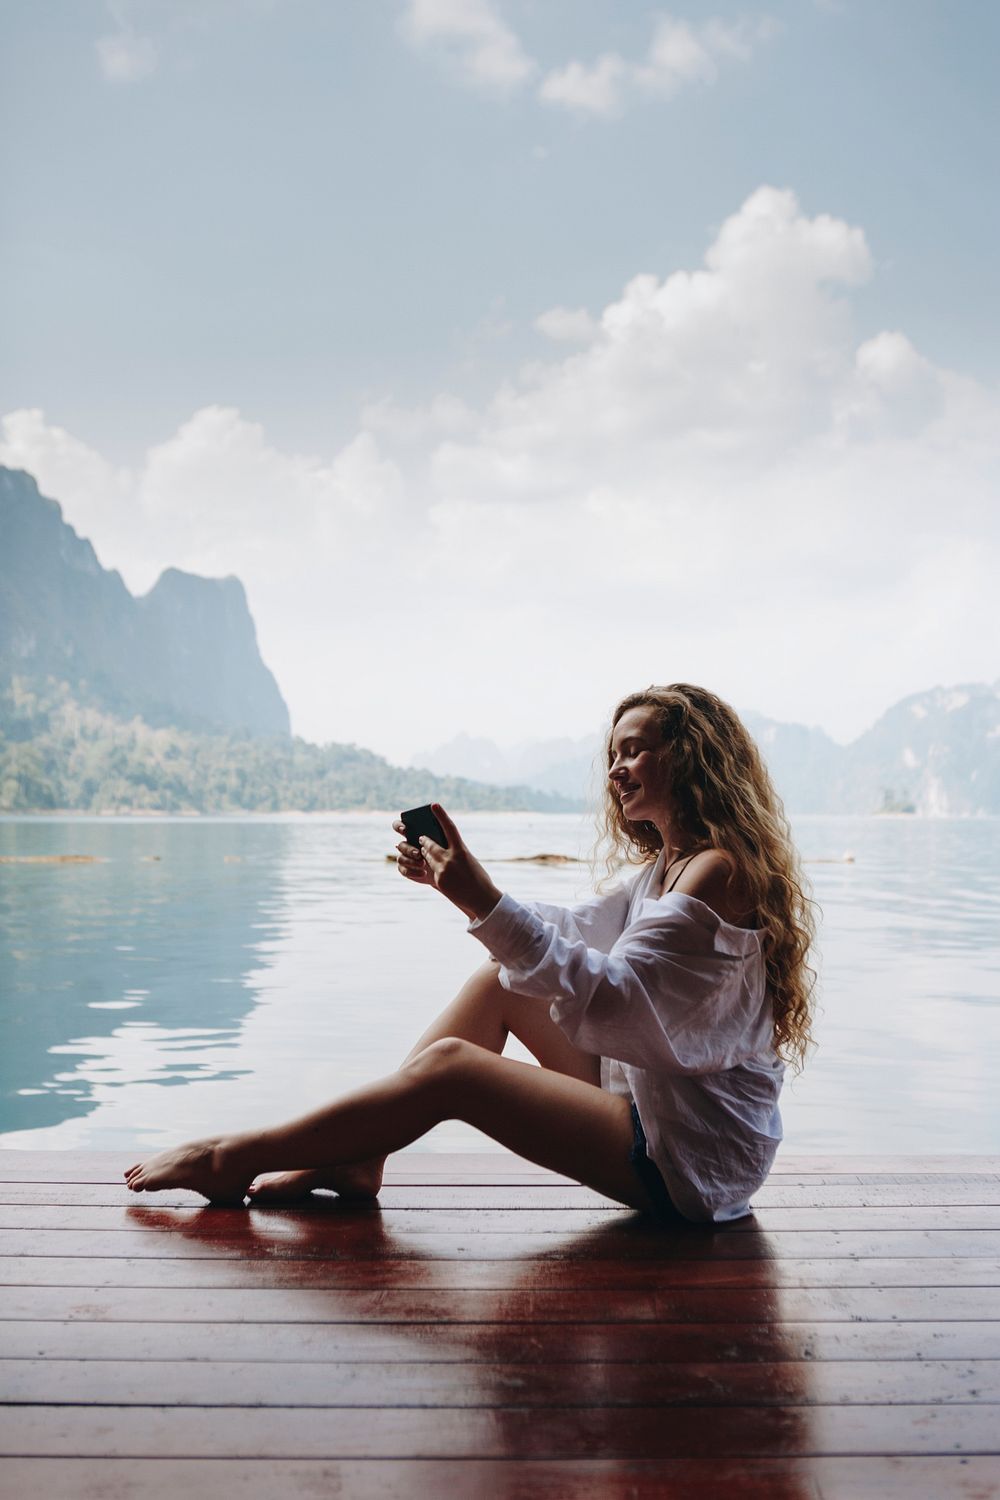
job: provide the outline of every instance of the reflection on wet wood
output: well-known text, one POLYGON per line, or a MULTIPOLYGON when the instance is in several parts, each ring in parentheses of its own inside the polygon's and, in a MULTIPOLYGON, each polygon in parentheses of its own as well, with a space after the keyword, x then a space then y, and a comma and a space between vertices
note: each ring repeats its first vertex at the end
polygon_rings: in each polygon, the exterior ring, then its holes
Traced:
MULTIPOLYGON (((230 1500, 231 1496, 348 1497, 352 1500, 441 1500, 441 1496, 553 1500, 696 1500, 725 1495, 726 1500, 924 1500, 985 1500, 996 1495, 996 1461, 991 1457, 855 1457, 778 1459, 512 1461, 508 1460, 399 1460, 215 1459, 209 1466, 198 1460, 144 1458, 115 1463, 114 1496, 143 1496, 155 1500, 175 1500, 178 1494, 198 1495, 199 1500, 230 1500)), ((48 1500, 108 1500, 108 1464, 102 1459, 8 1460, 4 1468, 14 1494, 35 1483, 48 1500)))
POLYGON ((673 1259, 740 1260, 846 1257, 907 1258, 989 1257, 1000 1252, 1000 1230, 852 1231, 797 1231, 722 1233, 683 1230, 677 1237, 630 1225, 622 1229, 611 1215, 609 1229, 574 1233, 571 1227, 531 1232, 513 1227, 512 1231, 434 1231, 432 1224, 387 1235, 379 1215, 368 1216, 370 1222, 351 1222, 346 1212, 339 1221, 318 1222, 306 1213, 298 1223, 293 1214, 273 1215, 262 1233, 259 1218, 233 1226, 220 1224, 217 1216, 231 1210, 208 1211, 193 1235, 185 1235, 182 1225, 162 1226, 169 1232, 152 1235, 148 1227, 117 1230, 0 1230, 0 1256, 43 1255, 161 1258, 201 1258, 210 1246, 212 1254, 237 1258, 249 1255, 278 1259, 305 1258, 344 1260, 389 1258, 440 1260, 476 1258, 521 1261, 540 1258, 646 1260, 656 1262, 673 1259))
POLYGON ((1000 1496, 1000 1163, 988 1158, 787 1158, 757 1198, 754 1216, 728 1226, 660 1231, 596 1194, 504 1155, 399 1156, 379 1208, 343 1205, 327 1194, 300 1208, 212 1209, 185 1192, 131 1200, 120 1183, 121 1159, 112 1154, 0 1152, 0 1388, 0 1447, 8 1488, 60 1496, 287 1495, 538 1497, 766 1497, 770 1500, 1000 1496))
POLYGON ((223 1422, 215 1408, 13 1406, 0 1413, 0 1453, 120 1457, 145 1456, 221 1458, 298 1456, 359 1458, 506 1457, 549 1459, 616 1456, 677 1457, 799 1456, 815 1450, 829 1454, 903 1452, 912 1454, 981 1453, 997 1441, 995 1407, 922 1404, 872 1407, 734 1406, 723 1408, 602 1407, 546 1409, 543 1419, 534 1411, 494 1405, 487 1409, 377 1407, 309 1409, 228 1408, 223 1422))
MULTIPOLYGON (((408 1324, 177 1323, 16 1321, 3 1326, 4 1354, 7 1358, 216 1360, 220 1358, 270 1362, 349 1360, 501 1363, 564 1360, 582 1350, 584 1357, 610 1362, 773 1362, 776 1350, 774 1329, 767 1323, 648 1323, 589 1325, 520 1323, 408 1324)), ((780 1327, 782 1356, 808 1362, 847 1359, 958 1359, 983 1360, 997 1357, 996 1324, 965 1321, 939 1322, 830 1323, 785 1320, 780 1327)))
MULTIPOLYGON (((449 1260, 447 1280, 451 1288, 503 1288, 513 1278, 528 1278, 534 1290, 665 1290, 670 1288, 889 1287, 995 1287, 1000 1284, 1000 1256, 960 1258, 814 1259, 735 1261, 676 1260, 622 1261, 536 1259, 532 1261, 449 1260)), ((205 1258, 154 1259, 31 1255, 19 1260, 18 1281, 21 1286, 75 1287, 349 1288, 376 1290, 431 1289, 441 1284, 441 1261, 412 1259, 357 1260, 205 1258)))
MULTIPOLYGON (((442 1286, 427 1290, 287 1289, 267 1290, 162 1288, 151 1299, 150 1288, 0 1287, 0 1320, 35 1319, 135 1322, 247 1322, 258 1324, 289 1322, 386 1323, 534 1323, 600 1327, 607 1323, 689 1323, 773 1321, 782 1317, 813 1321, 879 1321, 885 1314, 884 1289, 799 1288, 746 1290, 713 1287, 707 1291, 689 1288, 654 1291, 545 1291, 514 1284, 496 1289, 471 1290, 442 1286)), ((910 1322, 1000 1318, 1000 1289, 976 1287, 896 1288, 891 1298, 896 1317, 910 1322)))

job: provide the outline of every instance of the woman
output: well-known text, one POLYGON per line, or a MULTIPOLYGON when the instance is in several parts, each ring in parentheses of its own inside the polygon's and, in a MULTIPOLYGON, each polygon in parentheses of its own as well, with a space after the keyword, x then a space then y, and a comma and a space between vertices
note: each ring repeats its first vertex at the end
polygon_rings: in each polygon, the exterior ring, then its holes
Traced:
POLYGON ((603 828, 613 850, 642 865, 625 883, 572 909, 519 902, 499 890, 442 809, 435 807, 449 847, 421 837, 419 849, 400 841, 397 864, 405 879, 437 890, 462 911, 490 956, 392 1075, 279 1128, 193 1142, 129 1168, 125 1179, 134 1191, 184 1186, 217 1201, 286 1201, 323 1185, 353 1197, 378 1194, 385 1158, 445 1119, 463 1119, 518 1154, 661 1220, 721 1221, 741 1216, 770 1169, 782 1133, 778 1103, 786 1060, 801 1065, 808 1045, 812 973, 806 963, 813 928, 786 822, 752 739, 730 707, 704 689, 676 683, 627 696, 612 714, 603 828), (499 1055, 511 1032, 534 1054, 540 1068, 499 1055))

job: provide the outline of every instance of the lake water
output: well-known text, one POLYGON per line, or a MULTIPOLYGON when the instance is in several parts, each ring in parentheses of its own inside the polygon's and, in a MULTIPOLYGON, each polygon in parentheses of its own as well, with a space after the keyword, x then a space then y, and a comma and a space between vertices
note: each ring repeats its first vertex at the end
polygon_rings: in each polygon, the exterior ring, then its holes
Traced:
MULTIPOLYGON (((0 819, 0 884, 0 1146, 32 1149, 160 1147, 198 1134, 276 1121, 395 1068, 414 1040, 484 956, 458 913, 436 893, 410 886, 385 859, 395 840, 386 814, 199 819, 0 819), (94 856, 94 862, 49 862, 65 855, 94 856)), ((801 1078, 786 1081, 783 1104, 786 1152, 998 1152, 1000 1142, 1000 820, 800 818, 795 833, 821 908, 819 1046, 801 1078)), ((468 843, 512 894, 567 904, 589 893, 587 866, 546 867, 517 861, 542 852, 587 854, 590 826, 574 816, 468 814, 459 820, 468 843)), ((484 1149, 484 1137, 453 1122, 437 1128, 416 1149, 484 1149)))

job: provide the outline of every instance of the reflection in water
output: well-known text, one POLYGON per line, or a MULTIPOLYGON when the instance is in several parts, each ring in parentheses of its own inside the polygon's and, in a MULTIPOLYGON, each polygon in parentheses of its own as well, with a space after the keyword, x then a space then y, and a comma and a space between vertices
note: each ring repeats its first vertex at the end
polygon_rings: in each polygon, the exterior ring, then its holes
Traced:
MULTIPOLYGON (((226 825, 212 848, 191 841, 185 824, 145 823, 122 826, 82 823, 72 828, 73 845, 97 855, 99 862, 82 865, 8 865, 3 867, 0 914, 5 940, 0 947, 0 993, 4 997, 3 1126, 9 1130, 32 1130, 93 1111, 97 1090, 185 1084, 206 1074, 234 1080, 247 1070, 227 1063, 235 1048, 238 1026, 255 1002, 254 975, 261 963, 261 950, 280 930, 283 897, 280 870, 288 829, 269 828, 267 858, 261 857, 251 825, 226 825)), ((49 823, 36 834, 63 843, 67 834, 49 823)))
MULTIPOLYGON (((0 818, 0 853, 6 856, 93 855, 102 864, 0 864, 0 1024, 3 1028, 0 1144, 23 1147, 157 1149, 201 1134, 276 1122, 389 1072, 478 964, 482 953, 448 903, 401 881, 385 858, 394 838, 385 813, 302 818, 133 820, 0 818)), ((1000 1070, 1000 847, 996 820, 799 819, 796 831, 822 911, 820 1045, 800 1079, 788 1075, 782 1105, 788 1150, 808 1152, 994 1152, 1000 1148, 994 1081, 1000 1070)), ((519 864, 525 853, 585 854, 592 834, 586 821, 564 816, 477 814, 460 819, 470 844, 514 895, 570 904, 590 889, 587 866, 519 864)), ((443 1125, 419 1149, 481 1149, 481 1138, 464 1125, 443 1125)))
MULTIPOLYGON (((103 863, 0 865, 0 914, 11 939, 3 948, 0 998, 14 1043, 4 1061, 0 1140, 6 1147, 151 1149, 226 1127, 237 1130, 274 1122, 391 1071, 483 956, 447 904, 405 884, 384 857, 395 836, 386 815, 341 814, 318 819, 50 820, 0 819, 0 851, 7 857, 72 852, 95 855, 103 863)), ((579 830, 575 819, 500 818, 492 824, 494 846, 501 855, 520 848, 522 836, 545 848, 554 824, 562 841, 579 830)), ((444 1125, 428 1143, 480 1147, 480 1138, 466 1126, 444 1125)), ((536 872, 550 895, 554 873, 572 899, 563 870, 536 872)))
MULTIPOLYGON (((655 1230, 637 1215, 621 1214, 581 1233, 506 1236, 501 1249, 492 1235, 482 1278, 469 1277, 470 1261, 428 1250, 426 1236, 391 1228, 391 1216, 318 1193, 307 1210, 206 1208, 192 1213, 139 1205, 126 1210, 132 1224, 197 1241, 200 1255, 281 1264, 279 1285, 289 1289, 281 1304, 281 1321, 310 1328, 310 1359, 347 1360, 363 1377, 325 1391, 329 1404, 443 1409, 434 1437, 435 1456, 601 1460, 601 1498, 635 1495, 631 1460, 710 1458, 717 1481, 745 1459, 800 1459, 793 1471, 766 1473, 767 1494, 779 1500, 816 1500, 808 1455, 821 1447, 814 1430, 812 1370, 795 1341, 784 1333, 781 1289, 752 1285, 759 1278, 750 1270, 738 1323, 721 1323, 715 1310, 720 1257, 731 1267, 730 1285, 739 1286, 739 1269, 775 1258, 769 1237, 744 1218, 738 1227, 655 1230), (638 1262, 661 1272, 634 1291, 617 1268, 638 1262), (725 1237, 735 1232, 755 1259, 725 1258, 725 1237), (671 1287, 670 1262, 685 1263, 679 1286, 671 1287)), ((374 1454, 359 1431, 358 1453, 374 1454)), ((429 1232, 439 1216, 427 1213, 429 1232)), ((464 1244, 479 1237, 473 1225, 464 1244)))

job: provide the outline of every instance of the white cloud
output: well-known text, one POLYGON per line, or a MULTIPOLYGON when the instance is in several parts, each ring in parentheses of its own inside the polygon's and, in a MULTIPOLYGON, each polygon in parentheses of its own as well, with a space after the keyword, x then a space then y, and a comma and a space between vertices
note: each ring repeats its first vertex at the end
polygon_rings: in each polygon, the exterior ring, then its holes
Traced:
MULTIPOLYGON (((829 216, 806 217, 791 192, 761 187, 721 228, 700 270, 676 272, 662 280, 651 274, 636 275, 604 310, 583 348, 566 359, 526 367, 518 384, 502 387, 487 412, 478 443, 443 442, 434 456, 435 479, 444 493, 475 493, 481 488, 526 500, 572 493, 608 467, 616 488, 636 471, 677 472, 680 467, 716 472, 743 465, 749 452, 760 457, 829 424, 832 400, 854 376, 855 349, 849 307, 840 292, 864 282, 872 268, 863 232, 829 216)), ((554 310, 556 328, 563 322, 560 310, 554 310)))
POLYGON ((665 14, 657 17, 646 57, 640 62, 629 62, 617 53, 607 52, 590 65, 574 60, 549 72, 540 83, 539 96, 544 103, 568 108, 580 114, 609 119, 621 114, 632 96, 644 95, 670 99, 685 85, 716 83, 721 65, 731 62, 749 62, 757 45, 775 34, 778 25, 772 20, 727 22, 713 17, 697 25, 665 14))
POLYGON ((337 567, 349 568, 378 546, 375 527, 406 523, 402 477, 396 464, 381 454, 375 436, 364 428, 330 460, 281 451, 267 442, 261 425, 246 420, 236 409, 216 406, 199 409, 168 440, 149 449, 139 470, 118 470, 36 410, 15 411, 3 419, 0 462, 33 472, 43 492, 63 502, 67 520, 95 540, 104 565, 119 567, 135 593, 148 589, 165 566, 172 565, 214 576, 242 571, 281 588, 303 576, 303 554, 337 553, 337 567))
POLYGON ((466 434, 475 429, 478 422, 477 414, 464 400, 449 393, 438 393, 423 407, 402 407, 388 397, 366 405, 361 412, 362 425, 371 432, 380 433, 398 442, 411 443, 419 440, 454 435, 466 434))
POLYGON ((234 550, 254 569, 264 560, 272 577, 292 578, 300 575, 302 547, 365 552, 372 522, 386 520, 401 499, 401 477, 395 464, 380 455, 375 438, 364 429, 328 463, 314 456, 283 452, 267 443, 262 425, 248 421, 236 409, 216 406, 199 409, 168 442, 150 449, 139 483, 138 500, 147 523, 158 526, 183 548, 184 566, 213 574, 231 571, 234 550))
POLYGON ((518 88, 534 73, 536 65, 524 50, 516 35, 501 18, 489 0, 409 0, 399 26, 404 36, 414 47, 439 47, 464 83, 502 95, 518 88))
POLYGON ((0 459, 30 468, 132 587, 146 587, 166 564, 244 578, 267 662, 275 669, 300 733, 365 742, 400 757, 462 729, 504 739, 590 732, 619 693, 652 680, 703 680, 738 703, 852 734, 902 693, 935 683, 995 678, 995 578, 1000 575, 1000 398, 995 390, 934 364, 898 329, 862 336, 854 323, 851 295, 874 271, 863 230, 831 216, 805 214, 791 192, 762 187, 719 227, 699 267, 633 277, 597 316, 555 307, 537 321, 552 339, 569 341, 507 379, 481 408, 442 392, 411 413, 388 400, 367 408, 357 437, 332 457, 285 452, 236 410, 213 406, 197 412, 130 475, 33 411, 7 417, 0 459))
POLYGON ((546 75, 539 86, 539 98, 545 103, 563 106, 581 113, 610 119, 622 112, 630 70, 628 64, 616 53, 605 53, 589 66, 574 60, 546 75))
MULTIPOLYGON (((696 24, 663 13, 655 17, 652 36, 645 56, 639 62, 629 61, 616 52, 605 52, 590 64, 574 59, 547 72, 538 86, 539 100, 586 116, 610 119, 621 114, 633 96, 671 98, 683 85, 715 83, 723 64, 749 61, 758 45, 776 33, 778 25, 773 19, 725 21, 715 17, 696 24)), ((400 21, 400 32, 413 47, 441 50, 462 83, 502 97, 520 88, 538 72, 538 65, 490 0, 408 0, 400 21)))
POLYGON ((104 77, 113 82, 131 82, 152 74, 156 69, 158 62, 158 48, 153 39, 124 30, 100 38, 95 44, 99 65, 104 77))
POLYGON ((43 494, 60 502, 68 498, 70 513, 65 518, 84 536, 92 540, 105 535, 122 524, 135 481, 127 468, 114 466, 93 449, 59 426, 46 423, 44 411, 36 408, 23 408, 7 414, 0 422, 0 463, 15 469, 23 469, 34 476, 43 494))
POLYGON ((589 342, 593 339, 596 329, 595 321, 586 309, 568 309, 560 306, 545 311, 535 319, 535 327, 549 338, 556 342, 589 342))

